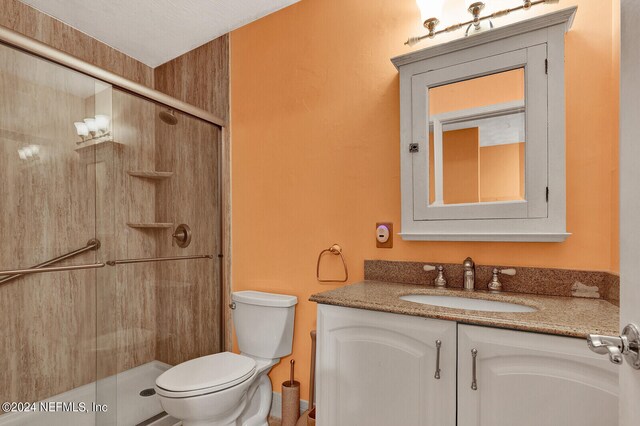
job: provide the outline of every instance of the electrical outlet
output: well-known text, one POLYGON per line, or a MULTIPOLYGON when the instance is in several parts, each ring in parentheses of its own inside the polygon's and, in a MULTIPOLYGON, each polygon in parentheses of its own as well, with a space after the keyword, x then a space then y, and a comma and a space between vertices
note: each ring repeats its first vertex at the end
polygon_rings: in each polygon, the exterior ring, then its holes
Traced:
POLYGON ((393 223, 382 222, 384 223, 376 223, 376 244, 377 248, 393 248, 393 223))

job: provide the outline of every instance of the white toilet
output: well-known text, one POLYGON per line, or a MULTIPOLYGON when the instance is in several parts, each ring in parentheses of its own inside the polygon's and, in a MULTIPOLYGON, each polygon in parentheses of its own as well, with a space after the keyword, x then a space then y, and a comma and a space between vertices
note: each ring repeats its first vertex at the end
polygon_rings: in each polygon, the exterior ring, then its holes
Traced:
POLYGON ((233 318, 240 355, 227 352, 197 358, 172 367, 157 378, 155 389, 164 410, 173 417, 182 421, 184 426, 205 426, 218 425, 267 426, 267 420, 271 405, 272 389, 268 373, 281 357, 290 355, 292 348, 295 306, 298 298, 293 296, 251 291, 241 291, 232 293, 233 318))

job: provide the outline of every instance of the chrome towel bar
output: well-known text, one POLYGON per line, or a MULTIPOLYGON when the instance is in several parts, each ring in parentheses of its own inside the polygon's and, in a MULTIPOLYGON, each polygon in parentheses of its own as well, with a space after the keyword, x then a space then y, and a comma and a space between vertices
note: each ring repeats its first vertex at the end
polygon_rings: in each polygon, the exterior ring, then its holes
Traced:
POLYGON ((158 262, 179 260, 200 259, 212 259, 215 257, 212 255, 193 255, 189 256, 162 257, 152 258, 143 258, 131 259, 111 260, 106 262, 109 266, 113 266, 121 264, 143 263, 152 262, 158 262))
POLYGON ((96 264, 59 267, 55 268, 45 268, 51 265, 81 254, 91 250, 95 250, 99 249, 101 244, 98 239, 91 239, 87 242, 86 246, 37 265, 30 268, 4 271, 0 271, 0 275, 10 275, 1 279, 0 280, 0 284, 3 284, 26 274, 63 271, 68 270, 86 269, 97 268, 105 266, 106 265, 98 263, 96 264))

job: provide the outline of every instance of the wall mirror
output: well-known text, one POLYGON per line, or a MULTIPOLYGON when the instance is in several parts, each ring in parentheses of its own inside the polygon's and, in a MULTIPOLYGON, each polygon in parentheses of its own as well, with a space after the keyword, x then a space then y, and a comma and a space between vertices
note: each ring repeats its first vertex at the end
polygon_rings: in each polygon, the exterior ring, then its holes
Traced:
POLYGON ((569 8, 462 39, 451 41, 397 57, 392 60, 400 72, 402 238, 412 240, 479 241, 562 241, 567 238, 566 223, 564 62, 564 35, 570 26, 576 9, 569 8))
POLYGON ((543 217, 547 215, 546 195, 547 181, 547 82, 545 64, 547 53, 545 45, 538 45, 418 74, 412 77, 412 97, 414 104, 412 115, 414 140, 418 143, 417 152, 413 152, 414 203, 414 217, 423 220, 444 220, 523 218, 543 217))
POLYGON ((429 170, 430 176, 429 205, 438 205, 516 201, 525 201, 525 145, 526 141, 525 122, 525 71, 523 67, 512 70, 429 88, 429 170))

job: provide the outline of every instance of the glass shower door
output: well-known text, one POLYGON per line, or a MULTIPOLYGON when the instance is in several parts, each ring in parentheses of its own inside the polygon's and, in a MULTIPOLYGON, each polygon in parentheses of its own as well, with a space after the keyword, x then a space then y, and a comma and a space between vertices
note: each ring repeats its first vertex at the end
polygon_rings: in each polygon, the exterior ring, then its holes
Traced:
POLYGON ((0 402, 14 402, 0 418, 0 426, 33 425, 137 425, 155 418, 159 424, 171 424, 154 393, 155 378, 173 365, 222 350, 221 265, 220 127, 154 102, 0 43, 0 280, 0 402))
POLYGON ((113 358, 117 384, 118 425, 136 424, 151 418, 172 424, 166 417, 154 392, 155 379, 174 364, 222 351, 220 258, 216 255, 221 252, 219 170, 220 129, 206 122, 115 88, 113 98, 114 124, 114 138, 121 150, 115 168, 118 182, 115 224, 116 236, 116 276, 114 293, 115 299, 118 356, 113 358))
POLYGON ((112 164, 112 158, 100 154, 95 145, 109 139, 111 110, 111 87, 92 78, 4 45, 0 45, 0 222, 0 271, 29 269, 36 266, 48 272, 0 273, 0 401, 10 403, 2 406, 0 425, 95 424, 99 375, 96 369, 99 340, 97 336, 100 292, 99 279, 104 280, 103 252, 113 229, 105 202, 96 195, 100 189, 99 173, 108 174, 112 164), (80 268, 66 270, 71 264, 80 268))

